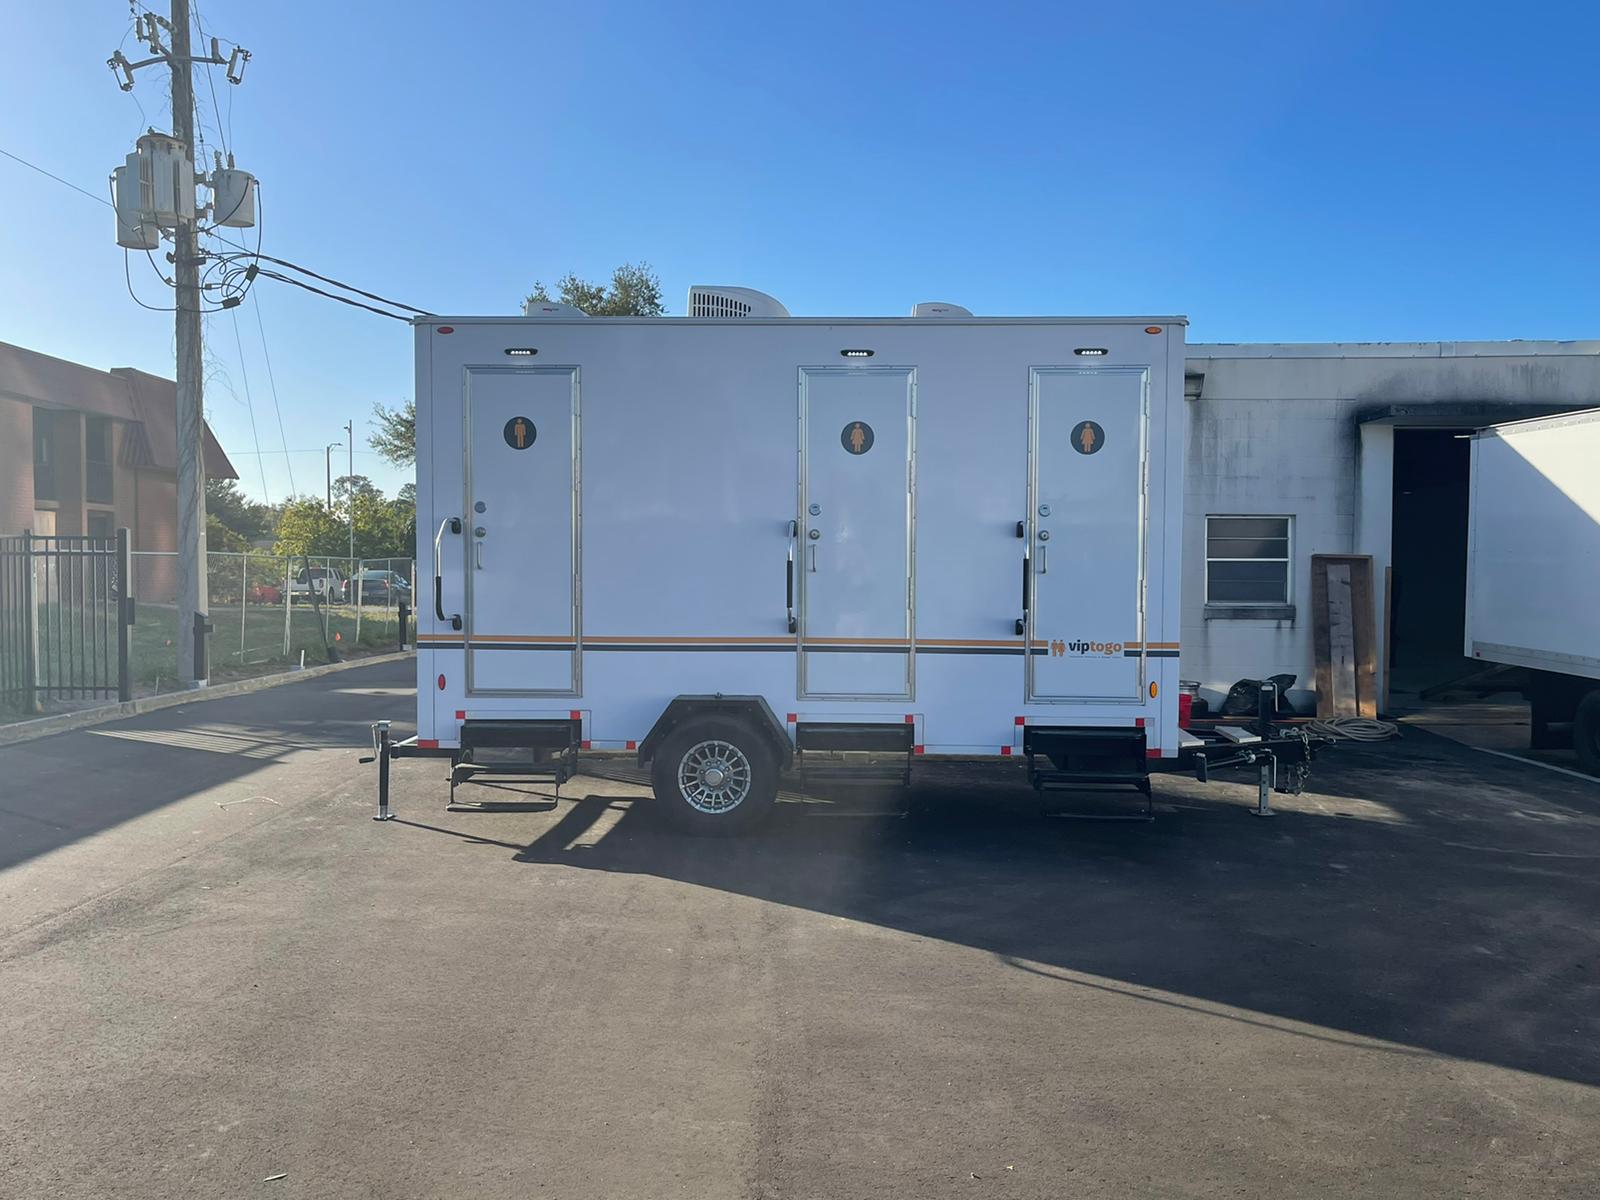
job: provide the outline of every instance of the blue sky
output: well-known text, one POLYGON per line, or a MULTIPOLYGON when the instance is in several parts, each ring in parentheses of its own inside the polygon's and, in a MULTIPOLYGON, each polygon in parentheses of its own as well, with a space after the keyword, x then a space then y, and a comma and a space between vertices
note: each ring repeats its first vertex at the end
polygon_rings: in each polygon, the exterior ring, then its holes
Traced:
MULTIPOLYGON (((690 282, 739 283, 775 293, 795 314, 904 314, 917 299, 952 299, 980 313, 1188 313, 1191 340, 1374 340, 1591 337, 1599 335, 1600 94, 1591 62, 1600 22, 1594 5, 1342 3, 939 4, 495 3, 428 4, 204 1, 207 28, 254 51, 243 87, 217 82, 221 121, 198 83, 208 142, 229 125, 238 163, 262 179, 263 250, 421 307, 448 314, 514 312, 533 281, 572 271, 601 279, 621 260, 652 263, 677 314, 690 282)), ((209 417, 253 495, 322 488, 321 449, 354 417, 362 450, 370 406, 411 394, 409 328, 263 280, 256 289, 285 429, 280 439, 253 309, 210 319, 209 417)), ((101 367, 132 365, 171 375, 171 316, 142 310, 128 296, 109 209, 0 158, 0 339, 101 367)), ((146 123, 165 125, 166 89, 158 70, 143 71, 132 97, 119 92, 103 62, 129 28, 127 0, 65 0, 13 13, 11 51, 0 79, 0 145, 96 193, 146 123)), ((141 254, 129 263, 143 300, 171 303, 141 254)), ((364 451, 355 463, 391 492, 404 478, 364 451)))

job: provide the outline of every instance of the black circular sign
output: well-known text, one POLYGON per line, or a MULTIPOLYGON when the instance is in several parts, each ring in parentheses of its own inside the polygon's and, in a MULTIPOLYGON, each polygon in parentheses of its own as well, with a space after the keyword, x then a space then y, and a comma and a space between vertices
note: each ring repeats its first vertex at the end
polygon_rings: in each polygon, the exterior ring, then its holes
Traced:
POLYGON ((1104 429, 1097 423, 1091 420, 1086 420, 1077 424, 1071 431, 1071 442, 1074 449, 1081 454, 1090 455, 1098 452, 1103 446, 1105 439, 1104 429))
POLYGON ((845 426, 841 433, 841 444, 849 454, 860 456, 870 450, 875 440, 875 435, 870 425, 862 421, 853 421, 845 426))
POLYGON ((509 446, 517 450, 524 450, 532 446, 537 436, 537 431, 532 421, 522 416, 517 416, 510 419, 504 427, 504 439, 509 446))

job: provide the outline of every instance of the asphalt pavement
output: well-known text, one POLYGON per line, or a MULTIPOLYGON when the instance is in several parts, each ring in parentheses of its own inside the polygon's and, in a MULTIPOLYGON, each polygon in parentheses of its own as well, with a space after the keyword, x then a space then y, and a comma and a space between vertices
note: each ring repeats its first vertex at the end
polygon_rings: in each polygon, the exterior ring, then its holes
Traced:
POLYGON ((0 1197, 39 1197, 828 1197, 1595 1196, 1600 1166, 1600 785, 1494 757, 1416 729, 1394 744, 1328 751, 1305 793, 1258 821, 1249 783, 1161 779, 1154 824, 1087 823, 1039 808, 1018 771, 920 765, 912 816, 890 796, 783 803, 770 827, 744 840, 692 840, 665 829, 626 762, 598 763, 542 812, 446 814, 443 764, 425 759, 395 765, 396 822, 372 823, 373 768, 358 765, 370 720, 409 712, 410 664, 383 664, 0 749, 0 1197))

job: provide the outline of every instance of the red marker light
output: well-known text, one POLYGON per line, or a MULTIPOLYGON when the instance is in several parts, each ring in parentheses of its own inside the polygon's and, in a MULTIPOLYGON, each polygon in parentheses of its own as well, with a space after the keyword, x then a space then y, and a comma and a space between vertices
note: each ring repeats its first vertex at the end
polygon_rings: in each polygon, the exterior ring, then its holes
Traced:
POLYGON ((442 335, 448 335, 454 333, 454 327, 452 326, 445 325, 438 327, 437 332, 442 335))
POLYGON ((446 678, 444 674, 440 674, 437 678, 437 688, 440 690, 444 690, 446 686, 446 678))

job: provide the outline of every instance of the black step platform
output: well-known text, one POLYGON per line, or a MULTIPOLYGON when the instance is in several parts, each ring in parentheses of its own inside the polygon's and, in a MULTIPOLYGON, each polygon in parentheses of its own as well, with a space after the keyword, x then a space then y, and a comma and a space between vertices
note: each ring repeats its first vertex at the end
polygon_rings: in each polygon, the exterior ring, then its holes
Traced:
POLYGON ((1029 725, 1024 728, 1023 747, 1030 783, 1037 792, 1135 792, 1144 798, 1142 811, 1135 813, 1063 813, 1059 815, 1106 820, 1149 820, 1153 817, 1144 728, 1061 727, 1029 725))
POLYGON ((795 766, 804 783, 831 784, 838 786, 909 785, 915 733, 911 723, 799 722, 795 728, 795 766))
POLYGON ((576 773, 576 758, 581 735, 581 722, 567 718, 534 720, 468 720, 461 729, 461 750, 451 769, 449 812, 476 812, 547 811, 560 801, 560 786, 576 773), (458 801, 457 786, 475 784, 497 792, 528 796, 514 784, 554 783, 554 796, 506 800, 458 801))

